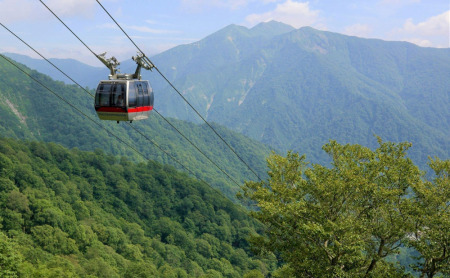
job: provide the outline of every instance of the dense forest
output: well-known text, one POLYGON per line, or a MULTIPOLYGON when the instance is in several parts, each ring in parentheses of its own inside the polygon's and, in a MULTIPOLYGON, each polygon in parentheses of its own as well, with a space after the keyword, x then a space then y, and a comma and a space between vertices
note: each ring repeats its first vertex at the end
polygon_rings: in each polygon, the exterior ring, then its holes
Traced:
POLYGON ((136 163, 124 157, 116 157, 98 149, 93 152, 82 151, 76 148, 69 150, 55 143, 42 143, 0 138, 0 277, 248 277, 445 277, 450 274, 450 257, 448 253, 450 236, 450 195, 450 160, 430 159, 430 167, 435 174, 426 176, 406 155, 411 144, 378 141, 380 146, 375 150, 357 145, 342 145, 332 140, 322 148, 333 160, 330 166, 315 164, 309 166, 304 156, 289 151, 286 157, 274 154, 268 159, 269 177, 265 182, 246 182, 242 196, 245 201, 252 200, 256 206, 250 217, 247 210, 235 204, 207 184, 194 179, 170 166, 151 161, 136 163))
POLYGON ((55 143, 25 142, 2 138, 0 144, 0 277, 246 277, 261 277, 275 267, 275 261, 252 256, 246 237, 261 230, 261 224, 250 218, 244 210, 207 185, 171 168, 152 161, 134 163, 125 158, 118 158, 99 150, 87 152, 76 149, 69 150, 55 143))

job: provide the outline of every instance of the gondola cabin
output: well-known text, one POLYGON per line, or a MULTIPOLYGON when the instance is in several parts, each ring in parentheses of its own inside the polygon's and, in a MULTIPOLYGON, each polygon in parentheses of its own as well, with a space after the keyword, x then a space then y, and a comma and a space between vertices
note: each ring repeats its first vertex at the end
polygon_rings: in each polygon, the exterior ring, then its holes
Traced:
POLYGON ((154 97, 153 91, 148 81, 133 79, 135 80, 118 79, 116 80, 108 80, 100 81, 97 88, 95 96, 95 109, 99 118, 102 120, 123 121, 133 121, 147 119, 153 107, 154 97))

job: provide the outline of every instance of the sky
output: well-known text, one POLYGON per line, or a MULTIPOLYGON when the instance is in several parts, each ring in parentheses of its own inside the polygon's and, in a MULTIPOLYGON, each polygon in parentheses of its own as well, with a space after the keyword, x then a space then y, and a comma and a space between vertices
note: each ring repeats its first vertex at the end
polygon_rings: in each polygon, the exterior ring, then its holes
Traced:
MULTIPOLYGON (((366 38, 376 38, 391 41, 407 41, 423 47, 450 48, 450 0, 312 0, 308 1, 296 0, 112 0, 98 0, 103 5, 144 52, 149 57, 179 45, 193 43, 231 24, 239 25, 251 28, 259 23, 273 20, 285 23, 297 28, 308 26, 318 29, 366 38)), ((0 22, 20 37, 47 58, 72 58, 97 67, 103 66, 45 7, 39 0, 0 0, 0 22)), ((97 54, 107 52, 107 57, 114 56, 119 60, 125 60, 136 54, 136 48, 118 28, 95 0, 41 0, 56 14, 97 54)), ((9 52, 22 54, 37 58, 36 54, 0 25, 0 53, 9 52)))

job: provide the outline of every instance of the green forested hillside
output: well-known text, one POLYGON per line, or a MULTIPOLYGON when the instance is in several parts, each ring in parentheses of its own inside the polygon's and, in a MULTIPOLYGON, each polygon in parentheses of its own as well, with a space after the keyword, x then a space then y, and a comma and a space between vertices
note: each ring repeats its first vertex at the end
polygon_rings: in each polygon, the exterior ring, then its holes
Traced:
MULTIPOLYGON (((450 139, 450 98, 450 49, 422 48, 407 42, 390 42, 372 39, 365 39, 321 31, 306 27, 295 30, 276 22, 268 22, 249 29, 241 26, 231 25, 193 44, 179 46, 151 58, 195 107, 211 121, 217 122, 280 150, 295 150, 306 154, 314 162, 324 162, 326 157, 320 149, 329 139, 375 147, 377 142, 372 135, 376 134, 387 140, 397 142, 406 141, 413 142, 414 148, 409 155, 422 166, 426 164, 427 156, 449 157, 450 139)), ((161 111, 168 115, 182 119, 197 121, 196 116, 188 110, 178 96, 170 90, 164 82, 154 79, 155 92, 170 92, 161 94, 161 111)))
POLYGON ((258 225, 241 209, 206 185, 193 179, 169 166, 164 166, 156 162, 133 163, 125 158, 118 158, 100 151, 86 152, 77 149, 69 150, 55 143, 25 142, 0 137, 0 277, 86 277, 240 277, 249 272, 266 274, 272 264, 251 256, 246 239, 248 235, 258 230, 258 225))
MULTIPOLYGON (((0 135, 10 137, 60 143, 69 148, 77 147, 82 150, 93 150, 99 148, 108 153, 127 156, 136 161, 144 160, 132 150, 61 101, 40 85, 25 75, 3 59, 0 59, 0 135)), ((131 123, 134 127, 156 143, 168 153, 183 163, 200 178, 220 189, 233 199, 238 186, 228 178, 184 139, 158 115, 153 111, 149 120, 131 123)), ((211 130, 204 125, 197 125, 176 120, 170 119, 173 124, 236 181, 239 185, 245 180, 257 179, 223 143, 211 130)), ((265 158, 270 151, 268 147, 230 131, 218 125, 214 125, 217 130, 246 162, 258 173, 263 176, 265 172, 265 158)), ((151 159, 180 168, 180 166, 151 143, 125 123, 116 124, 110 121, 104 121, 100 124, 144 154, 146 159, 151 159)), ((89 116, 99 122, 93 107, 93 99, 84 91, 74 85, 65 85, 33 70, 25 69, 30 74, 89 116)), ((159 101, 157 97, 155 106, 157 110, 159 101)))

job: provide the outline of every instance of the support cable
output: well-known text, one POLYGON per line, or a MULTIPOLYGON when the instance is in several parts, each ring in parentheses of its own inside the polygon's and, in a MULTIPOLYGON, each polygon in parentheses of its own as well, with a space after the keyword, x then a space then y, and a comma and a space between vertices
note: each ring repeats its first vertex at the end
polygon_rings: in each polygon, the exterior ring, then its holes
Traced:
MULTIPOLYGON (((176 91, 205 122, 222 140, 249 169, 261 180, 261 179, 250 167, 231 147, 215 130, 199 113, 182 95, 159 70, 155 65, 154 67, 160 74, 176 91)), ((38 0, 66 27, 67 28, 94 56, 98 57, 98 55, 88 47, 86 43, 77 36, 58 16, 41 0, 38 0)), ((136 47, 152 65, 154 65, 148 58, 132 40, 125 32, 122 28, 114 19, 109 13, 101 4, 101 3, 97 1, 100 5, 105 11, 114 21, 119 27, 123 31, 136 47)), ((220 168, 218 168, 230 178, 236 185, 241 186, 220 168)), ((157 112, 165 121, 169 123, 169 121, 159 113, 157 112)), ((201 153, 210 161, 212 160, 202 152, 201 153)), ((188 140, 198 151, 200 149, 188 140)), ((185 139, 186 137, 176 129, 185 139)), ((214 162, 213 164, 217 166, 214 162)))
POLYGON ((238 182, 235 180, 227 173, 223 170, 213 161, 202 151, 189 139, 182 133, 170 122, 162 115, 155 109, 152 109, 160 116, 174 129, 186 140, 193 146, 202 154, 223 173, 231 180, 237 185, 240 186, 238 182))
POLYGON ((36 50, 23 40, 8 28, 0 22, 0 25, 3 27, 18 39, 23 43, 26 45, 41 57, 49 63, 64 75, 81 88, 92 97, 94 97, 94 95, 93 95, 85 89, 78 83, 65 73, 58 67, 42 55, 36 50))
MULTIPOLYGON (((244 163, 251 172, 261 181, 263 181, 262 180, 256 172, 242 159, 239 155, 224 139, 212 126, 189 102, 179 91, 165 76, 158 68, 153 62, 154 67, 158 72, 166 81, 182 98, 209 127, 226 145, 239 159, 242 163, 244 163)), ((144 56, 148 58, 145 54, 137 45, 112 16, 100 2, 99 0, 95 0, 122 31, 132 43, 144 56)))
MULTIPOLYGON (((0 21, 0 25, 3 27, 23 43, 31 49, 54 67, 73 82, 77 85, 88 94, 92 97, 95 97, 91 93, 84 88, 64 72, 45 57, 40 53, 32 47, 17 35, 3 24, 0 21)), ((225 175, 238 186, 240 186, 238 182, 235 180, 227 173, 214 162, 190 140, 173 125, 162 115, 155 109, 154 109, 156 113, 160 116, 174 129, 193 146, 225 175)), ((164 152, 158 144, 153 140, 149 138, 129 123, 126 123, 142 136, 153 144, 159 148, 164 152)))
MULTIPOLYGON (((67 100, 56 93, 40 81, 32 76, 13 62, 2 54, 0 54, 0 58, 1 57, 19 70, 33 80, 39 84, 50 92, 62 101, 66 103, 83 116, 98 126, 103 129, 110 135, 114 137, 122 143, 126 145, 139 155, 146 160, 151 161, 144 154, 135 148, 113 133, 97 122, 85 113, 76 107, 67 100)), ((174 157, 165 151, 157 144, 152 139, 152 143, 157 147, 163 152, 170 157, 187 171, 199 180, 208 186, 214 191, 218 192, 222 197, 225 197, 222 192, 218 190, 213 187, 202 178, 196 176, 194 172, 189 169, 174 157)))
POLYGON ((97 54, 82 41, 67 25, 51 10, 42 0, 38 0, 58 19, 75 37, 94 55, 95 56, 97 56, 97 54))
POLYGON ((101 128, 105 130, 108 134, 114 137, 118 140, 124 144, 128 146, 138 154, 142 156, 145 160, 145 156, 139 151, 132 146, 127 143, 122 139, 101 125, 85 113, 76 107, 64 98, 59 95, 40 81, 32 76, 13 62, 2 54, 0 54, 1 57, 19 70, 23 73, 46 89, 62 101, 69 105, 70 106, 85 117, 101 128))

